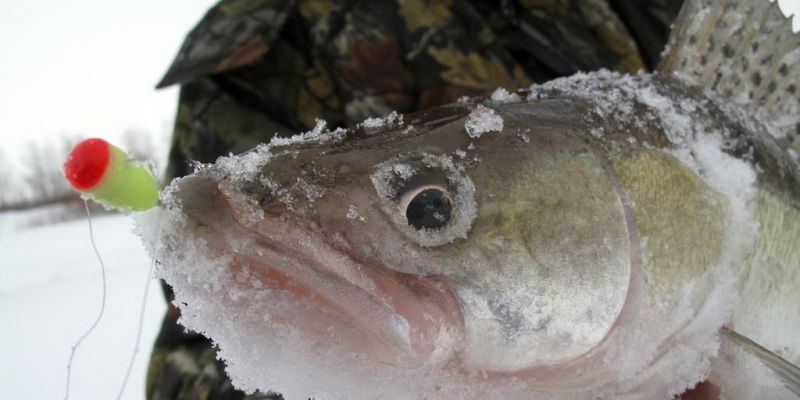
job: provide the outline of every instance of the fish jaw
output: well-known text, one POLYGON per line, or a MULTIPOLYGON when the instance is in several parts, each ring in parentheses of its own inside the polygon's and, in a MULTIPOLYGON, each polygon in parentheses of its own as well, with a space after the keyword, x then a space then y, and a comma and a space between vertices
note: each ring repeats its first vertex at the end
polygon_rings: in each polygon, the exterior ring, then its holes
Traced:
POLYGON ((242 209, 241 204, 230 200, 214 179, 207 176, 196 175, 182 180, 176 192, 176 197, 194 235, 203 240, 227 261, 223 267, 235 273, 246 271, 272 290, 287 292, 298 301, 287 309, 273 310, 268 299, 262 303, 263 311, 316 337, 311 340, 325 346, 335 342, 380 361, 404 367, 441 363, 459 350, 464 323, 454 291, 440 278, 397 272, 361 258, 325 240, 325 236, 313 232, 313 226, 302 227, 272 218, 253 220, 242 216, 249 211, 242 209))

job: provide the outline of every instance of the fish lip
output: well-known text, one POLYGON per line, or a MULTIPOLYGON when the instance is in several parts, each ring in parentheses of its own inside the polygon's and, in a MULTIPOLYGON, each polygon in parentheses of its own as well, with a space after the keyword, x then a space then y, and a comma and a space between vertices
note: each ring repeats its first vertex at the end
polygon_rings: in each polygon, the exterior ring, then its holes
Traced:
MULTIPOLYGON (((272 218, 253 219, 246 214, 248 210, 235 201, 226 185, 218 183, 214 176, 195 175, 179 185, 180 210, 197 228, 197 233, 220 250, 233 256, 234 261, 230 268, 248 267, 263 280, 273 280, 276 273, 288 277, 291 284, 300 286, 298 300, 332 304, 326 309, 340 318, 341 328, 346 325, 355 326, 370 343, 351 343, 360 350, 365 348, 382 362, 408 367, 441 362, 449 358, 457 351, 464 325, 462 313, 454 290, 439 278, 397 272, 377 262, 364 259, 329 242, 326 236, 310 227, 302 227, 272 218), (221 229, 233 230, 233 234, 223 234, 221 229), (234 240, 243 237, 250 238, 245 241, 234 240)), ((314 333, 330 336, 329 329, 314 333)))

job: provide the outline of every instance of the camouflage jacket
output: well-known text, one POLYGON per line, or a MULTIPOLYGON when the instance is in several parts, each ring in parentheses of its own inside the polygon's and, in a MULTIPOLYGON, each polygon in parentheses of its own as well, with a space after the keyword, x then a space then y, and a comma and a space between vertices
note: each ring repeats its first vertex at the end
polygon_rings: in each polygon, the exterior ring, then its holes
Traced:
MULTIPOLYGON (((224 0, 213 7, 189 34, 159 88, 180 83, 181 89, 168 170, 170 178, 190 173, 189 161, 212 162, 220 155, 244 151, 277 135, 290 135, 313 128, 316 119, 324 119, 330 128, 351 126, 368 117, 385 115, 394 110, 404 113, 452 102, 462 96, 484 96, 500 86, 511 90, 577 72, 604 68, 627 72, 653 68, 666 41, 670 26, 683 0, 340 0, 224 0)), ((154 348, 148 375, 147 393, 148 399, 243 399, 246 395, 232 388, 211 344, 199 334, 186 333, 176 324, 178 310, 171 305, 154 348)), ((272 398, 277 395, 253 394, 247 399, 272 398)))

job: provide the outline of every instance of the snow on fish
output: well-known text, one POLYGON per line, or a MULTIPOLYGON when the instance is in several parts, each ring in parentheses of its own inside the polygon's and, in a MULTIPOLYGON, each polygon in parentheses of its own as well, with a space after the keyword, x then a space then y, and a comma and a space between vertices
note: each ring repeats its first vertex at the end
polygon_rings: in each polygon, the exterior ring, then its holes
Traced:
POLYGON ((343 398, 668 399, 708 378, 728 398, 795 398, 799 392, 800 334, 800 173, 787 147, 798 133, 799 40, 773 2, 734 0, 722 2, 687 0, 657 72, 632 76, 602 71, 556 80, 513 95, 502 90, 486 102, 473 99, 386 121, 368 120, 359 129, 328 131, 321 122, 312 132, 264 144, 245 154, 223 158, 168 186, 161 206, 138 216, 139 232, 160 262, 158 274, 174 287, 183 325, 213 338, 235 386, 246 391, 277 391, 289 398, 343 398))

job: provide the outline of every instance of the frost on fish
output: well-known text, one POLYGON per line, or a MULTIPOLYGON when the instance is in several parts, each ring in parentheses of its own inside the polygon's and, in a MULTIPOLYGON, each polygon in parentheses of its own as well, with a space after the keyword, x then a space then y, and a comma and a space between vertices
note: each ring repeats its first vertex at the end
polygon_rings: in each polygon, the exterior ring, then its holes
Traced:
MULTIPOLYGON (((683 85, 685 77, 662 73, 654 75, 621 76, 606 71, 559 80, 531 88, 531 99, 571 97, 583 99, 592 104, 592 113, 595 117, 616 122, 593 135, 597 138, 621 138, 618 132, 637 132, 636 136, 627 137, 632 146, 638 139, 646 146, 662 147, 700 177, 711 188, 725 196, 728 213, 723 229, 732 242, 723 246, 721 265, 725 265, 731 277, 728 305, 717 311, 724 311, 736 329, 757 340, 772 352, 796 363, 800 346, 797 337, 800 297, 793 295, 800 282, 800 274, 792 272, 796 267, 798 259, 789 248, 800 239, 797 202, 797 167, 771 140, 770 136, 781 138, 771 121, 763 119, 763 110, 735 106, 717 90, 686 89, 683 85), (654 123, 663 137, 648 135, 654 123), (596 100, 604 98, 612 99, 613 106, 596 100), (749 260, 744 265, 741 258, 749 260)), ((744 392, 731 388, 722 391, 735 398, 749 398, 744 392)), ((655 243, 647 236, 644 241, 645 255, 655 243)), ((725 373, 718 368, 728 368, 728 364, 716 363, 715 374, 725 373)), ((634 212, 643 205, 633 198, 634 212)), ((753 380, 753 387, 769 387, 753 380)), ((661 204, 670 204, 671 200, 662 197, 661 204)), ((663 257, 651 257, 654 264, 663 257)), ((714 285, 725 287, 717 281, 711 281, 714 285)), ((725 376, 724 382, 736 380, 725 376)), ((753 359, 747 362, 761 364, 753 359)))
MULTIPOLYGON (((174 182, 164 207, 140 218, 143 236, 160 235, 161 243, 150 251, 162 262, 158 273, 174 286, 183 313, 182 323, 213 338, 236 386, 248 391, 275 390, 289 397, 382 398, 432 397, 577 398, 601 395, 670 396, 705 378, 718 345, 713 332, 726 321, 736 298, 737 271, 752 238, 750 201, 755 173, 749 164, 724 153, 725 135, 677 114, 706 111, 710 100, 677 103, 660 94, 650 77, 630 78, 601 71, 534 89, 527 103, 492 110, 489 118, 499 117, 505 126, 475 145, 463 129, 477 109, 466 104, 460 118, 407 136, 390 130, 361 137, 347 132, 325 132, 323 124, 309 134, 264 145, 253 151, 200 167, 195 175, 174 182), (692 234, 712 233, 712 251, 690 250, 692 266, 680 266, 681 258, 660 263, 652 255, 669 255, 668 246, 684 244, 649 228, 636 212, 656 208, 664 200, 700 210, 685 229, 692 234), (455 211, 444 229, 414 229, 405 216, 410 187, 442 188, 455 211), (644 167, 677 181, 693 193, 687 198, 650 198, 637 170, 644 167), (633 149, 638 142, 614 139, 622 128, 639 130, 656 144, 654 129, 666 129, 666 150, 642 148, 638 158, 612 148, 633 149), (604 143, 612 150, 602 156, 575 136, 578 126, 606 126, 604 143), (583 104, 598 94, 591 89, 614 95, 617 107, 583 104), (363 143, 394 139, 397 153, 363 143), (574 118, 570 124, 556 123, 563 114, 574 118), (402 287, 419 278, 410 291, 402 287), (567 107, 559 98, 573 98, 567 107), (689 279, 675 272, 690 271, 689 279), (419 315, 417 307, 431 307, 419 315)), ((660 218, 668 219, 673 209, 666 205, 660 218)))
POLYGON ((140 217, 143 236, 162 238, 151 250, 161 262, 158 273, 174 286, 184 326, 201 331, 217 342, 235 385, 247 391, 275 389, 288 397, 383 398, 431 397, 576 398, 600 396, 669 397, 705 378, 719 345, 714 331, 727 321, 737 300, 740 273, 754 239, 753 201, 756 173, 751 163, 727 154, 734 137, 722 124, 703 118, 720 110, 714 97, 672 100, 653 76, 628 77, 600 71, 533 87, 526 103, 491 110, 505 126, 476 145, 463 131, 476 109, 466 104, 461 119, 405 137, 388 132, 358 138, 347 132, 326 132, 322 124, 310 134, 268 144, 240 156, 226 157, 173 184, 162 208, 140 217), (405 218, 408 186, 446 187, 455 214, 446 229, 414 229, 405 218), (447 314, 453 310, 432 308, 426 323, 395 300, 423 301, 396 288, 383 292, 406 281, 386 280, 363 269, 374 262, 386 266, 384 273, 418 277, 431 294, 456 296, 460 318, 447 314), (400 153, 382 149, 347 158, 348 149, 362 149, 359 140, 387 140, 391 135, 400 153), (687 246, 684 240, 706 241, 705 247, 673 255, 669 246, 687 246), (523 161, 497 151, 526 148, 535 156, 523 161), (663 178, 680 191, 659 191, 647 177, 663 178), (572 137, 579 134, 598 142, 599 153, 572 137), (341 323, 340 306, 357 315, 353 323, 341 323), (677 235, 659 225, 671 218, 685 225, 670 226, 677 235), (555 124, 564 115, 573 118, 569 124, 555 124), (278 266, 266 275, 260 265, 278 266), (359 328, 377 322, 370 334, 359 328), (407 349, 410 356, 383 349, 407 349), (457 155, 468 151, 482 161, 457 155), (599 139, 589 130, 604 127, 599 139), (384 338, 388 343, 373 342, 370 335, 384 338), (452 286, 453 292, 444 292, 437 285, 452 286), (531 108, 538 112, 529 126, 531 108), (203 191, 216 193, 201 201, 203 191))
POLYGON ((183 313, 181 323, 213 338, 236 386, 246 390, 279 391, 289 398, 531 398, 669 398, 708 376, 720 347, 716 332, 734 313, 757 239, 758 156, 730 121, 742 121, 744 114, 733 112, 712 94, 686 90, 667 77, 655 75, 624 76, 601 70, 532 87, 525 102, 487 105, 464 104, 432 113, 433 117, 406 117, 418 124, 414 132, 402 134, 404 127, 385 127, 370 133, 327 131, 321 123, 313 132, 263 145, 253 151, 199 167, 195 175, 174 182, 166 193, 163 207, 139 217, 142 236, 162 238, 150 251, 160 260, 159 275, 173 285, 183 313), (449 219, 433 214, 443 227, 415 228, 406 211, 414 196, 429 188, 440 191, 451 207, 449 219), (504 125, 477 140, 463 133, 477 111, 504 125))
POLYGON ((353 220, 358 220, 362 222, 366 222, 365 218, 360 215, 355 207, 351 205, 351 206, 348 207, 346 214, 347 218, 353 220))
POLYGON ((368 118, 359 125, 368 132, 373 132, 380 129, 385 128, 389 128, 397 126, 402 126, 404 123, 402 115, 397 113, 396 111, 392 111, 391 113, 384 117, 376 117, 368 118))
POLYGON ((235 385, 246 391, 278 391, 288 398, 341 398, 518 399, 671 398, 710 376, 733 398, 745 396, 749 387, 768 388, 780 380, 767 367, 717 336, 720 327, 729 323, 792 362, 799 357, 800 343, 785 332, 797 332, 791 290, 800 277, 784 272, 796 265, 796 242, 800 236, 795 167, 769 134, 776 129, 758 110, 733 104, 719 91, 697 86, 675 70, 632 76, 603 71, 584 73, 531 87, 524 99, 500 89, 488 101, 474 99, 412 115, 370 119, 352 131, 329 131, 321 121, 314 130, 288 139, 277 139, 242 155, 221 158, 166 188, 161 208, 139 215, 139 231, 159 264, 158 275, 173 285, 184 325, 214 339, 235 385), (756 299, 767 300, 780 310, 760 315, 756 299), (755 380, 752 386, 737 385, 743 378, 755 380), (779 297, 763 288, 778 288, 779 297))
POLYGON ((504 88, 498 88, 490 95, 490 99, 495 102, 502 103, 518 102, 521 101, 521 97, 518 94, 510 92, 504 88))
POLYGON ((499 132, 503 130, 503 118, 496 114, 494 110, 485 106, 478 104, 470 114, 464 126, 468 135, 473 138, 480 138, 482 134, 489 132, 499 132))

